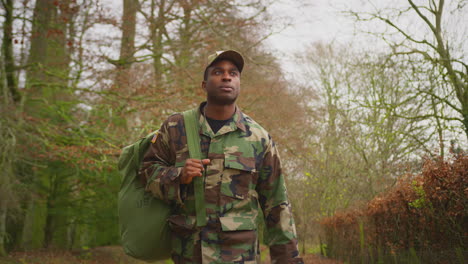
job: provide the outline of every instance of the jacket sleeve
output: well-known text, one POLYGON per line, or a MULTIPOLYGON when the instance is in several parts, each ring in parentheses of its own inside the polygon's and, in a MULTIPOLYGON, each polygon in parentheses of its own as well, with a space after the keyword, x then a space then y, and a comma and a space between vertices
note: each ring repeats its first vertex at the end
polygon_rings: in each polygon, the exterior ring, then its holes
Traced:
POLYGON ((171 129, 169 126, 170 123, 168 119, 155 134, 147 151, 144 155, 143 161, 139 172, 139 176, 142 182, 146 184, 146 190, 151 192, 157 198, 163 200, 168 203, 173 203, 182 204, 182 201, 180 193, 180 175, 182 167, 175 167, 176 153, 175 146, 171 142, 171 129))
POLYGON ((265 219, 266 232, 265 235, 265 242, 269 247, 272 264, 287 263, 303 263, 303 261, 299 256, 296 230, 292 213, 291 206, 288 200, 287 192, 278 152, 274 143, 271 139, 267 146, 262 164, 259 173, 259 180, 257 186, 257 191, 259 195, 259 199, 265 219))

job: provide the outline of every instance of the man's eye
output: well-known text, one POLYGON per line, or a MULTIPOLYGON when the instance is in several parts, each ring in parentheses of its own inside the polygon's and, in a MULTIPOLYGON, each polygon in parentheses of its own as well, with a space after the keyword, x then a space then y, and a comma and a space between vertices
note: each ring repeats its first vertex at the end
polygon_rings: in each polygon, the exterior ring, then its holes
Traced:
POLYGON ((238 72, 234 72, 236 71, 232 72, 231 71, 231 76, 237 76, 238 74, 238 72))
POLYGON ((214 71, 215 76, 216 75, 220 75, 221 73, 221 71, 214 71))

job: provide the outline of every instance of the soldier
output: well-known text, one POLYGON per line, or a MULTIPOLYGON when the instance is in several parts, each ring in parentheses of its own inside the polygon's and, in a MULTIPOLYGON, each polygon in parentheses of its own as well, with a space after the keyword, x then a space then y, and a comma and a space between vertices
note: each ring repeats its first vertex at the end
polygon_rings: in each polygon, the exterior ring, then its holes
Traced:
POLYGON ((189 159, 183 116, 176 113, 167 119, 153 138, 152 143, 145 155, 139 177, 146 182, 147 190, 152 192, 154 196, 174 205, 175 213, 168 219, 172 232, 172 258, 175 263, 201 263, 205 264, 224 263, 260 263, 260 255, 258 233, 259 214, 262 209, 266 229, 264 241, 269 246, 272 263, 303 263, 298 252, 296 232, 277 149, 268 132, 238 108, 235 103, 240 91, 240 78, 244 63, 242 56, 236 51, 229 50, 210 55, 201 86, 207 95, 207 101, 199 105, 199 115, 201 150, 205 158, 201 160, 189 159), (196 218, 193 177, 203 177, 204 170, 204 197, 207 224, 201 227, 196 225, 196 218))

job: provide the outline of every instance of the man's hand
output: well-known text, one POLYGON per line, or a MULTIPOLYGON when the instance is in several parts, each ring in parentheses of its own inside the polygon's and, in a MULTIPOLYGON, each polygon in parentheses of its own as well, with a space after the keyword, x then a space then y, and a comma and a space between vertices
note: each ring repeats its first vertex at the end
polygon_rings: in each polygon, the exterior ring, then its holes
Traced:
POLYGON ((181 175, 181 183, 184 184, 188 184, 192 182, 193 177, 200 177, 203 175, 202 172, 205 168, 202 166, 210 164, 210 160, 208 159, 199 160, 197 159, 187 159, 185 165, 182 170, 181 175))

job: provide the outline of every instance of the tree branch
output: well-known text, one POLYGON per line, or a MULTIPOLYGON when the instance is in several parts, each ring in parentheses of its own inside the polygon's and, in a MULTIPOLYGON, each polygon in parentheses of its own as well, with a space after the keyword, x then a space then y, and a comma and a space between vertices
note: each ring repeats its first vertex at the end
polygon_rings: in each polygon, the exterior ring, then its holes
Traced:
POLYGON ((426 23, 434 34, 437 34, 436 28, 434 26, 424 14, 420 11, 418 6, 416 6, 412 0, 408 0, 408 1, 413 8, 416 12, 426 23))
POLYGON ((395 117, 401 118, 409 120, 423 120, 431 118, 439 118, 448 121, 458 121, 463 123, 463 120, 459 118, 453 117, 448 117, 431 114, 414 116, 405 116, 397 114, 394 114, 395 117))
POLYGON ((462 109, 461 109, 457 107, 448 100, 444 98, 442 98, 435 94, 428 91, 418 90, 419 92, 424 93, 446 104, 456 111, 460 113, 460 114, 464 114, 463 113, 462 109))
POLYGON ((437 50, 437 47, 430 43, 426 40, 417 40, 412 37, 409 35, 399 27, 388 19, 378 16, 374 17, 383 21, 395 29, 403 35, 407 39, 415 43, 428 45, 429 46, 434 49, 437 50))

